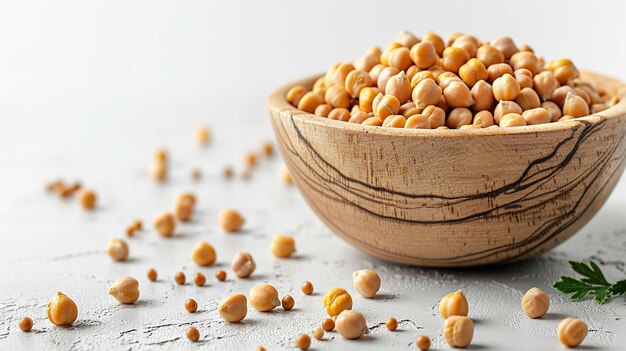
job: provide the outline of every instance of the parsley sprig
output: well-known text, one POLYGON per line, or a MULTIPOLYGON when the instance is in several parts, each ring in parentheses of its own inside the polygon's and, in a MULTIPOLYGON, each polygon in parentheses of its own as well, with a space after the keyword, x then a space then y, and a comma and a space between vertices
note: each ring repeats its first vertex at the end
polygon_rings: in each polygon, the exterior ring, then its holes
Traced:
POLYGON ((553 288, 561 293, 570 294, 571 300, 576 301, 582 300, 589 295, 594 296, 594 300, 599 304, 603 304, 613 297, 626 294, 626 279, 617 282, 613 284, 608 282, 598 265, 591 260, 588 265, 582 262, 569 261, 571 268, 584 277, 579 280, 568 276, 563 276, 553 284, 553 288))

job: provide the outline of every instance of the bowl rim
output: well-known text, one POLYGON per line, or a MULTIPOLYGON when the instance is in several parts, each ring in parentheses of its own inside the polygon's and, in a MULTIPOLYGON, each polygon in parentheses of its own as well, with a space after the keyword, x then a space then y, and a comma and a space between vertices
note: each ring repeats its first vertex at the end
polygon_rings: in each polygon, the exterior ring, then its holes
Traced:
POLYGON ((334 120, 312 114, 298 109, 289 103, 286 98, 287 91, 297 85, 311 86, 315 80, 323 76, 323 74, 312 75, 292 82, 282 86, 272 92, 268 98, 268 105, 271 111, 275 111, 280 115, 285 115, 317 124, 347 131, 355 131, 381 135, 404 137, 413 137, 417 136, 445 138, 450 137, 481 136, 495 136, 515 134, 533 134, 541 132, 557 132, 568 131, 577 127, 582 123, 597 123, 608 119, 626 115, 626 84, 614 78, 588 71, 581 71, 581 75, 594 81, 606 81, 606 84, 616 89, 616 95, 621 99, 618 103, 606 110, 593 114, 564 121, 533 125, 508 128, 453 129, 444 130, 430 129, 413 129, 373 126, 334 120))

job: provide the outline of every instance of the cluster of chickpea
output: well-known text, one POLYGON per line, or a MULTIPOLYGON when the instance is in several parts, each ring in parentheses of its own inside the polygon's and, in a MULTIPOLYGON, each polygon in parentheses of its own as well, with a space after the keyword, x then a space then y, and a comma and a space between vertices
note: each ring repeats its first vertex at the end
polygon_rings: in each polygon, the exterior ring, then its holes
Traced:
POLYGON ((619 101, 603 90, 580 78, 578 70, 570 60, 565 58, 547 62, 526 45, 518 47, 510 37, 500 37, 489 42, 482 42, 472 35, 453 33, 445 40, 433 33, 427 33, 420 39, 405 30, 383 50, 378 47, 371 47, 365 55, 351 62, 333 64, 324 76, 316 80, 311 89, 301 85, 290 88, 286 97, 289 103, 301 110, 331 119, 373 126, 421 129, 458 129, 514 127, 569 120, 605 110, 619 101))

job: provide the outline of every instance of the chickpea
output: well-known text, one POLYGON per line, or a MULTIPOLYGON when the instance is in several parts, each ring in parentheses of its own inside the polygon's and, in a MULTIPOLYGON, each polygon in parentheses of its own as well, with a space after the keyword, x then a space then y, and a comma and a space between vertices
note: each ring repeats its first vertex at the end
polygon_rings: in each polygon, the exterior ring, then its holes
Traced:
POLYGON ((569 93, 576 95, 576 94, 575 90, 571 87, 566 85, 565 86, 561 86, 556 89, 554 91, 550 100, 557 104, 561 109, 563 108, 566 98, 569 93))
POLYGON ((454 32, 448 35, 446 42, 447 46, 452 46, 454 42, 457 39, 462 36, 463 36, 463 33, 459 32, 454 32))
MULTIPOLYGON (((354 65, 351 63, 342 63, 344 64, 340 64, 332 74, 332 76, 331 80, 334 85, 339 85, 337 86, 345 87, 345 81, 349 73, 355 69, 354 65)), ((328 87, 330 87, 330 84, 327 84, 328 87)))
POLYGON ((410 52, 410 57, 417 67, 421 69, 427 69, 433 66, 437 63, 438 56, 435 47, 432 43, 428 42, 421 42, 411 47, 410 52))
POLYGON ((223 270, 219 270, 215 272, 215 276, 218 281, 224 281, 226 279, 227 275, 227 273, 223 270))
POLYGON ((373 67, 372 68, 368 73, 369 74, 372 81, 377 87, 379 77, 381 73, 387 66, 386 66, 382 64, 378 64, 373 67))
POLYGON ((605 103, 596 103, 591 106, 590 111, 593 115, 594 114, 607 110, 609 107, 609 105, 605 103))
POLYGON ((79 195, 79 201, 82 207, 85 209, 89 210, 94 208, 96 203, 96 195, 92 190, 86 189, 81 189, 79 195))
POLYGON ((366 120, 371 117, 370 114, 364 113, 366 112, 358 111, 360 112, 352 113, 350 119, 347 121, 351 123, 361 124, 366 120))
POLYGON ((431 341, 430 340, 427 336, 422 335, 418 337, 416 341, 416 346, 422 351, 428 351, 431 345, 431 341))
POLYGON ((336 108, 349 108, 351 99, 350 95, 345 88, 341 86, 336 85, 329 87, 326 91, 324 99, 326 103, 336 108))
POLYGON ((420 114, 415 114, 407 119, 404 128, 411 129, 431 129, 431 126, 428 117, 425 116, 420 114))
POLYGON ((324 331, 320 326, 316 327, 311 330, 311 334, 313 335, 316 340, 322 340, 324 335, 324 331))
POLYGON ((574 87, 574 90, 577 96, 580 96, 584 100, 587 105, 590 105, 591 103, 591 97, 588 92, 584 89, 578 87, 574 87))
POLYGON ((427 118, 429 122, 431 130, 445 125, 445 111, 441 108, 433 105, 429 105, 423 110, 421 114, 427 118))
POLYGON ((359 70, 355 70, 350 72, 346 78, 345 83, 345 90, 354 98, 359 97, 360 91, 364 88, 372 85, 371 78, 367 72, 359 70))
POLYGON ((457 107, 450 112, 446 120, 446 127, 453 129, 458 129, 465 125, 469 125, 472 124, 472 113, 469 109, 462 107, 457 107))
POLYGON ((362 122, 363 125, 374 126, 382 126, 383 122, 380 118, 376 117, 371 117, 362 122))
POLYGON ((415 114, 419 114, 421 110, 417 108, 414 102, 410 101, 406 103, 402 105, 401 105, 400 109, 399 114, 405 116, 403 117, 407 118, 415 114))
POLYGON ((509 62, 513 69, 516 70, 523 68, 527 69, 534 74, 541 72, 541 67, 539 66, 537 58, 533 52, 525 51, 519 51, 511 56, 509 62))
POLYGON ((468 53, 470 57, 475 57, 477 51, 477 47, 475 39, 474 40, 474 41, 467 39, 467 38, 471 36, 464 35, 456 39, 453 44, 452 47, 462 48, 463 49, 468 53))
POLYGON ((396 318, 389 318, 386 322, 385 324, 387 329, 390 331, 394 331, 396 330, 398 326, 398 322, 396 318))
POLYGON ((505 74, 501 77, 496 79, 493 83, 493 87, 492 87, 494 98, 498 101, 505 100, 510 101, 515 99, 519 94, 521 90, 519 84, 511 74, 505 74))
POLYGON ((413 89, 422 81, 426 79, 431 79, 435 81, 436 81, 434 74, 431 71, 427 70, 426 71, 422 71, 418 72, 411 78, 411 82, 410 84, 413 89))
POLYGON ((533 319, 542 317, 547 313, 550 303, 549 296, 545 292, 538 288, 534 287, 526 292, 521 301, 521 306, 523 311, 528 317, 533 319))
POLYGON ((434 47, 437 55, 441 56, 442 55, 445 48, 445 43, 444 43, 442 38, 434 33, 430 32, 428 32, 422 37, 421 42, 426 42, 431 43, 434 47))
POLYGON ((523 126, 527 125, 525 120, 520 114, 514 113, 510 113, 503 116, 502 117, 499 124, 500 127, 514 127, 523 126))
POLYGON ((153 282, 157 280, 157 271, 155 269, 151 268, 150 268, 147 273, 147 276, 150 281, 154 281, 153 282))
POLYGON ((474 101, 472 108, 475 111, 489 110, 493 107, 494 99, 492 90, 492 86, 484 80, 480 80, 472 87, 471 91, 471 96, 474 101))
MULTIPOLYGON (((445 72, 445 71, 442 66, 442 63, 439 63, 438 64, 428 69, 429 73, 430 71, 434 77, 435 80, 437 80, 438 76, 443 73, 445 72)), ((441 60, 439 61, 441 62, 441 60)))
POLYGON ((170 237, 173 235, 176 225, 175 218, 172 214, 168 212, 164 212, 153 219, 153 224, 155 228, 159 234, 166 237, 170 237))
POLYGON ((193 342, 197 342, 199 340, 200 336, 199 332, 196 327, 191 326, 186 330, 185 334, 188 339, 193 342))
POLYGON ((458 73, 461 66, 465 64, 470 58, 469 53, 465 49, 457 47, 447 47, 443 52, 443 68, 448 71, 458 73))
POLYGON ((318 106, 317 106, 314 112, 315 115, 323 117, 328 117, 329 113, 331 112, 333 108, 331 105, 327 104, 322 104, 318 106))
POLYGON ((513 40, 509 37, 504 36, 495 39, 489 44, 503 53, 505 59, 510 59, 513 55, 519 51, 513 40))
POLYGON ((483 63, 483 65, 487 68, 492 65, 505 62, 504 54, 499 50, 493 46, 487 44, 478 48, 476 54, 476 58, 483 63))
POLYGON ((351 310, 352 306, 352 298, 345 289, 339 288, 333 288, 326 293, 323 303, 329 316, 336 316, 345 310, 351 310))
POLYGON ((523 111, 520 106, 516 103, 512 101, 500 101, 494 110, 494 114, 493 114, 496 124, 499 124, 502 117, 503 116, 510 113, 516 113, 521 115, 523 111))
POLYGON ((433 79, 428 78, 421 81, 413 90, 412 94, 412 98, 418 110, 419 109, 423 109, 430 105, 436 105, 440 99, 442 94, 442 90, 433 79))
POLYGON ((288 92, 286 96, 287 100, 290 104, 294 106, 298 106, 299 102, 303 96, 307 93, 307 89, 303 86, 302 85, 299 85, 292 87, 288 92))
POLYGON ((442 317, 445 319, 449 318, 451 316, 467 316, 468 312, 468 304, 467 300, 465 296, 460 289, 459 291, 445 295, 441 300, 439 304, 439 311, 442 317))
POLYGON ((377 86, 380 91, 380 92, 384 92, 386 88, 386 85, 389 79, 393 76, 397 75, 400 71, 400 70, 394 67, 387 67, 383 69, 382 70, 379 75, 377 81, 377 86))
POLYGON ((31 318, 27 317, 22 317, 24 318, 21 318, 18 324, 19 327, 21 331, 26 332, 30 332, 32 328, 33 324, 33 322, 31 318))
POLYGON ((314 113, 315 109, 320 105, 324 103, 324 97, 319 93, 310 91, 305 94, 299 101, 297 107, 300 110, 310 113, 314 113))
POLYGON ((557 80, 553 73, 549 71, 545 71, 538 74, 533 77, 533 87, 540 97, 543 102, 551 98, 554 92, 559 85, 557 80))
POLYGON ((443 90, 443 95, 448 106, 453 107, 467 107, 471 106, 474 102, 472 97, 471 92, 467 85, 461 82, 454 81, 443 90))
POLYGON ((417 37, 408 31, 402 30, 398 35, 395 41, 405 47, 410 48, 419 43, 420 41, 417 37))
POLYGON ((166 151, 162 149, 156 149, 154 153, 154 156, 155 162, 165 162, 168 160, 168 156, 167 151, 166 151))
POLYGON ((581 320, 572 317, 568 317, 561 321, 558 326, 557 331, 557 335, 560 342, 567 347, 571 348, 575 348, 579 346, 584 340, 588 333, 588 327, 586 323, 581 320))
MULTIPOLYGON (((376 65, 380 63, 380 61, 379 56, 367 54, 354 61, 353 64, 355 68, 355 70, 360 71, 368 72, 376 65)), ((346 77, 346 81, 348 81, 348 77, 346 77)), ((347 84, 346 82, 346 86, 347 88, 347 84)), ((371 80, 371 77, 367 77, 370 78, 371 80)))
POLYGON ((474 329, 474 324, 472 320, 465 316, 454 315, 447 318, 444 323, 443 336, 446 342, 452 347, 464 348, 470 345, 473 337, 474 329))
POLYGON ((321 326, 324 331, 329 332, 333 331, 335 327, 335 322, 334 320, 330 318, 327 318, 322 321, 321 326))
POLYGON ((475 114, 473 120, 472 124, 475 125, 479 126, 482 128, 486 128, 490 126, 494 125, 494 120, 493 116, 491 112, 487 110, 483 110, 475 114))
POLYGON ((367 269, 356 271, 353 274, 353 284, 356 291, 363 296, 367 298, 374 298, 376 294, 380 288, 381 284, 381 278, 375 271, 367 269))
POLYGON ((313 86, 312 91, 321 95, 324 96, 327 88, 326 84, 326 80, 325 77, 320 77, 314 82, 313 86))
POLYGON ((540 107, 541 103, 539 97, 535 91, 531 88, 523 88, 515 99, 514 101, 518 104, 523 111, 534 109, 540 107))
POLYGON ((399 111, 401 105, 399 100, 395 96, 391 95, 384 95, 380 100, 378 104, 373 103, 374 115, 383 121, 386 118, 391 115, 396 115, 399 111))
POLYGON ((388 59, 388 64, 390 67, 394 67, 402 71, 406 71, 411 65, 413 63, 410 56, 410 52, 408 48, 404 47, 400 47, 394 49, 389 52, 388 59))
POLYGON ((291 174, 289 170, 286 166, 283 166, 280 174, 282 180, 284 184, 288 185, 292 185, 293 184, 293 180, 291 176, 291 174))
POLYGON ((251 254, 247 252, 240 252, 235 254, 231 263, 231 268, 236 275, 240 278, 247 278, 253 273, 256 268, 256 264, 251 254))
POLYGON ((208 127, 201 125, 196 128, 195 132, 195 136, 196 142, 200 145, 206 145, 209 143, 210 139, 210 132, 208 128, 208 127))
POLYGON ((306 350, 310 347, 311 341, 310 337, 306 334, 300 334, 296 339, 295 346, 301 350, 306 350))
POLYGON ((233 177, 234 173, 233 168, 229 166, 225 166, 223 170, 223 174, 224 178, 228 179, 233 177))
POLYGON ((351 115, 349 110, 345 108, 335 108, 328 114, 328 119, 342 121, 346 122, 350 120, 351 115))
POLYGON ((551 120, 551 122, 556 122, 562 115, 561 111, 558 105, 551 101, 544 101, 546 102, 542 103, 541 107, 545 109, 549 112, 551 120))
POLYGON ((220 226, 226 231, 230 233, 238 232, 241 228, 245 222, 244 218, 240 214, 239 212, 233 209, 223 209, 220 211, 219 218, 220 226))
POLYGON ((348 339, 356 339, 370 332, 365 319, 361 313, 347 309, 341 312, 337 317, 335 323, 335 327, 339 334, 348 339))
POLYGON ((205 275, 199 272, 197 272, 194 278, 194 283, 198 286, 204 286, 206 282, 206 278, 205 275))
POLYGON ((496 64, 489 66, 487 70, 488 74, 488 80, 491 84, 492 83, 497 79, 505 75, 505 74, 509 74, 513 75, 514 73, 512 67, 505 63, 499 63, 501 64, 496 64))
POLYGON ((362 111, 368 113, 373 112, 372 107, 372 103, 374 99, 380 92, 379 88, 369 87, 365 87, 360 91, 359 98, 359 106, 362 111))
POLYGON ((587 104, 584 99, 579 96, 575 95, 572 93, 568 93, 563 106, 563 114, 571 116, 575 118, 589 115, 589 108, 587 104))
POLYGON ((278 292, 275 287, 269 284, 262 284, 253 287, 250 291, 249 296, 249 300, 252 307, 259 311, 264 312, 269 311, 281 305, 281 301, 278 297, 278 292))
POLYGON ((106 250, 107 254, 115 261, 124 261, 128 258, 129 252, 128 244, 124 240, 120 239, 114 238, 109 243, 106 250))
POLYGON ((180 285, 184 285, 186 281, 186 277, 184 273, 179 271, 180 272, 175 273, 174 278, 175 282, 180 285))
POLYGON ((574 119, 574 117, 567 115, 563 115, 562 117, 558 119, 558 122, 566 121, 574 119))
POLYGON ((522 116, 525 120, 527 125, 531 125, 547 123, 551 122, 551 116, 549 111, 540 107, 538 108, 529 109, 523 112, 522 116))
POLYGON ((486 69, 482 62, 475 58, 472 58, 459 68, 459 74, 461 78, 469 87, 473 87, 476 82, 487 79, 488 78, 488 74, 486 69))
POLYGON ((196 301, 194 299, 190 298, 191 299, 187 299, 184 304, 185 310, 190 313, 194 313, 197 311, 198 305, 196 301))
POLYGON ((533 88, 533 73, 529 70, 525 68, 521 68, 514 71, 514 76, 515 78, 518 82, 520 86, 520 89, 529 88, 533 88))
POLYGON ((411 97, 411 91, 410 82, 403 70, 402 72, 389 78, 385 87, 385 94, 394 96, 398 99, 401 104, 407 102, 411 97))
POLYGON ((140 293, 138 289, 139 284, 137 280, 129 276, 124 276, 113 283, 113 284, 108 291, 109 295, 110 295, 120 302, 124 304, 131 304, 137 301, 139 297, 140 293))
POLYGON ((304 281, 301 285, 301 291, 306 295, 310 295, 313 293, 314 289, 314 288, 311 282, 307 281, 304 281))
POLYGON ((241 294, 234 294, 224 298, 219 302, 218 307, 218 312, 223 319, 229 322, 234 323, 239 322, 244 319, 247 313, 247 299, 245 295, 241 294))
POLYGON ((78 308, 75 302, 67 296, 61 292, 57 292, 55 296, 48 302, 47 311, 47 315, 50 322, 55 325, 60 326, 68 326, 72 325, 77 318, 78 314, 78 308))
POLYGON ((390 115, 384 120, 383 125, 384 127, 399 128, 404 128, 404 127, 406 123, 406 119, 404 116, 400 115, 390 115))
POLYGON ((550 69, 554 74, 559 83, 564 84, 568 81, 577 77, 578 77, 578 71, 570 59, 560 59, 559 60, 551 61, 549 65, 550 69))
POLYGON ((275 235, 272 240, 272 243, 270 248, 272 253, 277 257, 285 258, 289 257, 296 251, 295 244, 293 237, 286 235, 281 234, 279 235, 275 235))
POLYGON ((445 89, 453 82, 463 82, 462 79, 452 72, 442 72, 437 78, 437 82, 439 86, 443 89, 445 89))
POLYGON ((179 220, 185 222, 191 220, 195 203, 195 197, 191 194, 187 193, 183 193, 178 196, 175 202, 174 209, 174 216, 179 220))
POLYGON ((290 295, 287 295, 283 297, 282 302, 282 306, 285 311, 289 311, 294 307, 295 303, 295 302, 294 298, 290 295))
POLYGON ((413 80, 411 79, 421 70, 415 65, 413 65, 409 67, 406 72, 406 75, 409 81, 413 80))

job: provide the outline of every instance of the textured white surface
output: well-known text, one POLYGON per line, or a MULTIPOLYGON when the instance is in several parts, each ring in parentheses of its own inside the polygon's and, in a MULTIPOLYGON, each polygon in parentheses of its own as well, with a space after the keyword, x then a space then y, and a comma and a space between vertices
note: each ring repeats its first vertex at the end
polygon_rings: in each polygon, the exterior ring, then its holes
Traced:
MULTIPOLYGON (((421 269, 386 263, 358 252, 330 233, 313 215, 294 188, 285 188, 277 176, 281 160, 263 161, 250 181, 224 181, 219 174, 226 162, 240 167, 243 153, 272 138, 264 100, 271 89, 293 78, 322 70, 335 60, 351 58, 374 42, 383 45, 403 27, 419 33, 432 29, 445 34, 457 29, 485 36, 509 27, 507 33, 529 43, 549 57, 563 51, 581 66, 626 78, 623 64, 624 46, 615 46, 625 27, 617 18, 625 11, 623 2, 603 2, 587 9, 568 2, 520 2, 489 21, 490 26, 474 26, 479 13, 474 3, 454 2, 445 23, 424 14, 437 13, 434 4, 398 3, 399 11, 386 26, 366 26, 355 32, 355 23, 379 23, 378 2, 317 2, 305 5, 291 1, 243 4, 239 3, 155 1, 76 1, 48 2, 21 1, 0 3, 0 122, 0 277, 0 350, 29 349, 186 349, 192 346, 182 335, 191 323, 200 329, 203 341, 196 346, 212 350, 238 349, 253 350, 261 344, 269 350, 292 348, 294 337, 315 327, 324 316, 321 300, 324 292, 335 285, 347 288, 353 295, 355 309, 364 313, 373 332, 359 341, 346 341, 332 332, 324 342, 313 341, 313 349, 416 349, 414 342, 419 334, 430 335, 435 349, 447 348, 440 335, 442 323, 435 307, 443 294, 462 288, 470 298, 470 316, 477 322, 473 349, 513 350, 562 349, 556 338, 556 324, 567 315, 586 320, 591 328, 584 345, 588 349, 622 349, 626 341, 626 302, 622 296, 601 307, 590 301, 572 303, 548 287, 560 274, 571 274, 566 260, 599 259, 611 280, 626 277, 626 223, 622 212, 626 205, 626 182, 622 180, 599 214, 576 236, 556 250, 531 261, 507 266, 463 270, 421 269), (218 299, 232 292, 245 292, 261 281, 274 283, 281 294, 293 294, 297 306, 292 312, 250 313, 243 324, 224 323, 215 312, 218 299), (172 207, 175 195, 182 191, 193 191, 200 200, 194 222, 180 226, 172 239, 160 238, 149 225, 153 216, 172 207), (86 213, 73 201, 64 201, 43 192, 43 184, 58 177, 81 180, 99 194, 98 210, 86 213), (46 302, 59 289, 79 303, 79 319, 73 328, 54 328, 45 317, 46 302), (213 271, 228 268, 233 253, 242 250, 252 251, 259 266, 252 279, 214 281, 213 271), (103 252, 111 237, 124 237, 124 227, 139 216, 148 228, 129 240, 131 260, 114 264, 103 252), (551 313, 541 320, 528 320, 518 307, 522 294, 533 285, 548 291, 552 299, 551 313), (380 299, 361 299, 351 287, 351 272, 363 268, 375 268, 384 279, 380 299), (140 280, 140 303, 123 307, 105 293, 110 283, 128 273, 140 280), (172 179, 164 185, 155 185, 147 174, 154 147, 167 147, 172 157, 172 179), (221 207, 238 207, 248 220, 244 232, 228 236, 217 227, 217 213, 221 207), (273 258, 268 252, 271 235, 283 232, 296 236, 298 256, 284 261, 273 258), (200 239, 210 242, 218 250, 218 265, 200 269, 191 262, 190 249, 200 239), (570 18, 609 18, 590 26, 562 26, 546 30, 544 25, 556 12, 570 18), (197 270, 208 274, 208 287, 175 286, 171 275, 182 269, 190 279, 197 270), (214 143, 204 150, 193 145, 192 132, 197 123, 208 123, 214 132, 214 143), (16 321, 26 314, 34 319, 33 333, 20 333, 16 321), (304 297, 298 287, 303 280, 312 280, 317 294, 304 297), (199 313, 187 314, 182 303, 191 296, 199 302, 199 313), (398 332, 388 332, 382 324, 391 315, 401 321, 398 332), (189 172, 198 165, 206 175, 200 182, 191 181, 189 172), (147 282, 145 271, 154 266, 161 275, 156 283, 147 282), (615 54, 585 55, 586 51, 605 52, 608 46, 615 54), (532 12, 536 26, 523 21, 532 12), (334 26, 317 25, 321 18, 334 26), (350 15, 357 4, 362 11, 350 15)), ((501 2, 484 2, 483 10, 501 2)))

